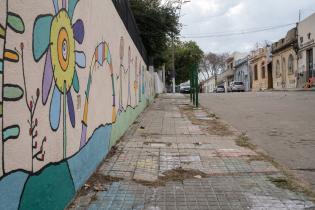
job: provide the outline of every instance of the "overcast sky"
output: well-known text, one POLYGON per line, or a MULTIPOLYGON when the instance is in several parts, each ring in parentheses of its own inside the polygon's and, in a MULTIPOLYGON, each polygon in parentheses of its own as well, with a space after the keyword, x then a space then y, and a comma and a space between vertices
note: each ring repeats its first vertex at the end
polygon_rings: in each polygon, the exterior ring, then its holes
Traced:
MULTIPOLYGON (((288 24, 298 22, 299 12, 300 8, 302 12, 302 19, 315 12, 315 0, 190 0, 192 1, 183 5, 181 13, 181 23, 184 25, 182 31, 182 36, 196 36, 220 33, 222 34, 246 31, 251 31, 268 27, 281 26, 288 24)), ((237 35, 225 37, 197 38, 186 38, 181 40, 193 40, 197 42, 204 52, 216 52, 216 53, 237 51, 244 52, 250 51, 254 47, 255 43, 267 40, 274 42, 283 37, 289 29, 294 27, 294 23, 293 25, 280 28, 273 30, 243 35, 237 35)))

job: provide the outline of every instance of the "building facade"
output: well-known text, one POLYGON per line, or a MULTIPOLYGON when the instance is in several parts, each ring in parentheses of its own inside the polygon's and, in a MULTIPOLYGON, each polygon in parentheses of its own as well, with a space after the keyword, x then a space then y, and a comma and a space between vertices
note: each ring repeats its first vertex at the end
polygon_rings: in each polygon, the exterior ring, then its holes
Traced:
POLYGON ((271 47, 269 46, 265 46, 267 47, 257 49, 257 50, 251 52, 251 54, 249 58, 250 68, 251 73, 252 71, 252 90, 255 91, 262 91, 268 89, 272 89, 273 87, 273 80, 271 56, 271 47))
POLYGON ((315 75, 314 55, 315 45, 314 38, 315 40, 315 12, 314 14, 301 21, 298 25, 298 44, 299 48, 298 55, 298 68, 297 83, 297 87, 301 88, 304 87, 310 87, 314 85, 315 75))
POLYGON ((249 57, 247 54, 246 56, 235 61, 235 68, 234 81, 243 82, 245 87, 245 91, 250 91, 251 87, 251 77, 249 65, 249 57))
POLYGON ((206 93, 213 93, 216 87, 216 85, 215 76, 213 76, 211 77, 205 81, 204 80, 203 87, 203 92, 206 93))
POLYGON ((297 53, 297 28, 293 28, 287 33, 286 37, 279 40, 279 41, 272 44, 272 56, 273 78, 273 89, 291 89, 297 87, 297 68, 298 64, 297 53))
POLYGON ((218 84, 223 84, 225 88, 226 92, 227 91, 229 86, 230 86, 231 82, 233 82, 235 77, 235 62, 246 55, 246 54, 238 52, 235 52, 231 54, 226 60, 225 70, 218 76, 218 84))

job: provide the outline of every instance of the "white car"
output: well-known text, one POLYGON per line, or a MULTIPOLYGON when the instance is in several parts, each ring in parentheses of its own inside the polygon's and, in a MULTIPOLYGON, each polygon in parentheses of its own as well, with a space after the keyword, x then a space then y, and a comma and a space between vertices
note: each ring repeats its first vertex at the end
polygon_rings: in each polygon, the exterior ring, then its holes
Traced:
POLYGON ((245 90, 245 86, 243 82, 242 82, 234 81, 236 82, 232 82, 229 87, 228 90, 230 92, 244 92, 245 90))
POLYGON ((214 92, 217 93, 224 93, 225 91, 225 87, 223 85, 219 85, 215 88, 214 92))

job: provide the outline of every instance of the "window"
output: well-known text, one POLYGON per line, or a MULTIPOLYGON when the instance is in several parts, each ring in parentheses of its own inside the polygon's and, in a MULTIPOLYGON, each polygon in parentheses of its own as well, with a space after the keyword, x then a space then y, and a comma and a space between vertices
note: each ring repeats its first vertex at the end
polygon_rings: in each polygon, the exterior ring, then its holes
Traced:
POLYGON ((256 64, 254 67, 254 80, 258 80, 258 68, 256 64))
POLYGON ((300 37, 300 42, 303 43, 303 37, 300 37))
POLYGON ((309 40, 310 38, 311 40, 311 33, 309 33, 307 35, 309 40))
POLYGON ((276 76, 279 77, 280 75, 280 62, 281 61, 277 60, 276 65, 276 76))
POLYGON ((263 80, 266 76, 265 68, 265 64, 263 61, 261 65, 262 76, 263 80))
POLYGON ((289 74, 293 74, 294 72, 294 59, 292 54, 290 54, 288 60, 288 72, 289 74))

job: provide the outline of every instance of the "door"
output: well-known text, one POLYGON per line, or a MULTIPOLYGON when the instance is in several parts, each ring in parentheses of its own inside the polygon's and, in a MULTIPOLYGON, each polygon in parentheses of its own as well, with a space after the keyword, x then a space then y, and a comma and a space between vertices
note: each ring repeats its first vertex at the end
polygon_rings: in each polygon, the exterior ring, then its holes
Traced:
POLYGON ((286 77, 287 73, 286 68, 287 67, 286 60, 285 58, 282 58, 282 75, 281 73, 282 79, 282 88, 286 88, 286 77))
POLYGON ((273 80, 272 67, 272 63, 270 63, 270 65, 269 63, 267 67, 268 71, 268 89, 273 89, 273 80))
POLYGON ((307 50, 307 67, 308 79, 309 79, 313 77, 315 77, 315 75, 313 67, 313 49, 309 49, 311 50, 307 50))

